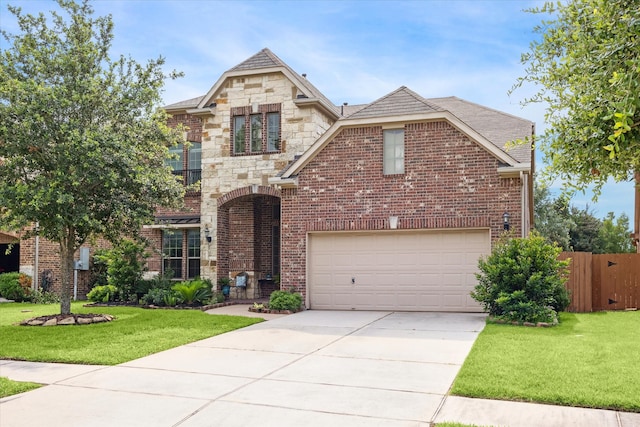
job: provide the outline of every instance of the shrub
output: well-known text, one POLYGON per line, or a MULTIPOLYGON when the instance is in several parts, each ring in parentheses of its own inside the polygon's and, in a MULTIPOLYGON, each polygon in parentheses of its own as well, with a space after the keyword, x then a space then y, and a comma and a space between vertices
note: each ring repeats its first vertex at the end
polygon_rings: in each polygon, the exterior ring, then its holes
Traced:
POLYGON ((88 300, 95 302, 100 302, 104 303, 112 301, 115 301, 116 297, 118 294, 118 288, 112 285, 104 285, 102 286, 95 286, 87 295, 88 300))
POLYGON ((171 288, 179 294, 181 299, 184 303, 189 305, 198 304, 202 304, 207 301, 211 296, 211 281, 208 282, 198 279, 192 281, 177 283, 171 288))
POLYGON ((118 245, 111 249, 103 251, 95 256, 94 260, 107 265, 107 276, 108 284, 115 286, 119 289, 120 293, 119 297, 124 301, 128 301, 136 297, 136 285, 141 281, 148 255, 145 251, 145 245, 134 241, 125 239, 118 243, 118 245))
POLYGON ((0 274, 0 296, 10 300, 13 300, 19 302, 27 300, 30 293, 31 280, 30 277, 22 273, 14 272, 0 274))
POLYGON ((36 290, 30 294, 29 299, 32 303, 37 304, 52 304, 60 302, 60 298, 56 293, 47 291, 36 290))
POLYGON ((158 288, 151 288, 148 293, 143 296, 141 300, 143 304, 148 305, 165 306, 165 297, 172 295, 175 295, 175 291, 170 289, 158 288))
POLYGON ((476 274, 479 283, 470 295, 481 304, 490 315, 510 321, 527 322, 552 322, 557 320, 557 313, 566 309, 570 302, 568 291, 565 289, 567 261, 559 261, 557 258, 561 250, 558 246, 547 243, 538 233, 532 232, 528 238, 507 238, 498 242, 488 258, 480 259, 478 264, 480 273, 476 274))
POLYGON ((302 298, 301 294, 285 291, 273 291, 270 296, 269 308, 275 310, 286 310, 295 311, 299 310, 302 304, 302 298))

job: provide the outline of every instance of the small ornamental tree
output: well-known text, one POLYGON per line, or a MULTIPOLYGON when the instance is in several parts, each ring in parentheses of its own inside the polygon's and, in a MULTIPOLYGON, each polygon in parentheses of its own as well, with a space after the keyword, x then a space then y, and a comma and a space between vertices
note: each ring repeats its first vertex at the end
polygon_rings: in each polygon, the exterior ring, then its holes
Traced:
POLYGON ((506 238, 497 243, 492 253, 488 257, 480 259, 478 264, 480 271, 476 276, 479 282, 471 294, 472 298, 481 303, 483 307, 491 316, 508 321, 527 322, 557 322, 557 313, 566 309, 570 303, 569 294, 565 287, 567 262, 556 259, 561 251, 557 245, 549 244, 545 238, 534 232, 526 238, 506 238))

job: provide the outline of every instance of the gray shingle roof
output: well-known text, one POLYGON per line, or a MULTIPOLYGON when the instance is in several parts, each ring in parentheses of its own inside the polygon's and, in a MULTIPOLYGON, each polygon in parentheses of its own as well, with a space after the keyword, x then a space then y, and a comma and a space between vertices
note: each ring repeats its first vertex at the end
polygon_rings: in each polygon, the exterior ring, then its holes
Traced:
POLYGON ((277 67, 281 66, 286 67, 286 64, 266 47, 254 55, 237 65, 228 70, 230 72, 250 70, 265 68, 277 67))
POLYGON ((506 151, 504 145, 508 142, 527 137, 531 137, 533 122, 496 110, 477 104, 455 97, 446 97, 442 98, 429 98, 430 102, 453 114, 483 136, 493 144, 507 153, 517 161, 527 163, 531 161, 531 144, 520 145, 506 151))
POLYGON ((406 114, 442 111, 443 109, 437 105, 433 104, 427 100, 404 86, 379 99, 350 115, 349 119, 374 117, 393 116, 406 114))
POLYGON ((241 63, 228 70, 228 72, 233 72, 264 69, 265 68, 282 67, 286 69, 291 73, 298 77, 299 81, 305 93, 303 94, 310 98, 316 98, 325 102, 326 106, 330 108, 332 107, 337 114, 340 110, 312 84, 303 76, 297 73, 266 47, 259 52, 241 63))
POLYGON ((200 96, 198 97, 178 102, 162 107, 168 110, 180 109, 184 109, 195 108, 199 104, 203 97, 204 96, 200 96))

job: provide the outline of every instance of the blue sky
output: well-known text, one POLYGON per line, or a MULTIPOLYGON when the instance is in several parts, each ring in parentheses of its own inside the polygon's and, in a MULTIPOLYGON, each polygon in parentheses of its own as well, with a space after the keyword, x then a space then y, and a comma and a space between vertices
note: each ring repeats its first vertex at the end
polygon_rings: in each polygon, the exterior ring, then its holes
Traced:
MULTIPOLYGON (((455 96, 519 116, 535 122, 538 133, 545 129, 543 105, 520 106, 521 101, 535 89, 531 87, 520 88, 509 97, 508 91, 524 71, 519 58, 536 36, 532 30, 541 17, 522 11, 543 2, 520 0, 327 1, 298 1, 99 0, 92 2, 97 15, 112 14, 115 27, 115 37, 112 53, 129 55, 140 62, 160 56, 166 57, 167 69, 183 70, 185 77, 167 83, 163 99, 167 104, 205 94, 223 72, 267 47, 300 74, 306 73, 309 80, 337 105, 347 102, 351 104, 368 103, 404 85, 426 97, 455 96)), ((633 216, 633 184, 607 184, 597 203, 592 202, 590 194, 576 194, 571 202, 582 209, 587 203, 598 217, 603 217, 610 211, 633 216)), ((21 6, 26 13, 46 12, 58 7, 52 0, 0 0, 0 25, 11 32, 16 30, 16 24, 6 11, 6 4, 21 6)), ((545 166, 538 160, 538 169, 545 166)))

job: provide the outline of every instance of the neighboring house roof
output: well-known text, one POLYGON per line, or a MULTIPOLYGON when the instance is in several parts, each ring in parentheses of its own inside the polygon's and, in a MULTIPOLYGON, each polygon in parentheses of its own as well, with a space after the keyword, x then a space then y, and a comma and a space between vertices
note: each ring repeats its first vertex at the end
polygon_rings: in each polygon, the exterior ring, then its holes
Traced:
POLYGON ((163 107, 166 110, 172 110, 187 109, 196 108, 197 106, 201 101, 203 97, 204 96, 201 96, 194 98, 167 105, 163 107))

